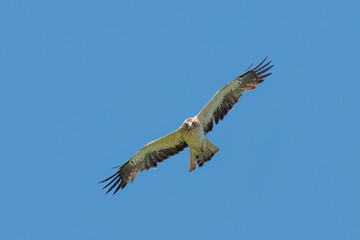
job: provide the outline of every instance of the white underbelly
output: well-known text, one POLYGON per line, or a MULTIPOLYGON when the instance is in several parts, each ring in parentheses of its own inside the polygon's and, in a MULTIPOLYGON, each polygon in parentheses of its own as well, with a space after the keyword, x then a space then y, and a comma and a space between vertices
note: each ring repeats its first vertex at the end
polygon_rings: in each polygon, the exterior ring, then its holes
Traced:
POLYGON ((201 129, 196 129, 196 128, 189 131, 183 135, 184 139, 190 148, 201 150, 204 146, 205 138, 203 132, 201 132, 201 129))

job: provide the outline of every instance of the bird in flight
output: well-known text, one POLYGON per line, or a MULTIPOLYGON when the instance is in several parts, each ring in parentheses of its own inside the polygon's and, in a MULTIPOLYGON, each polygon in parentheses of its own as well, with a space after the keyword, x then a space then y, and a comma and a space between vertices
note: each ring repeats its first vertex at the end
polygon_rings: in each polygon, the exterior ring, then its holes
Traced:
POLYGON ((200 168, 215 155, 220 149, 204 136, 213 129, 213 123, 218 124, 237 102, 244 92, 252 90, 268 76, 272 74, 266 72, 274 66, 270 65, 271 61, 265 63, 266 57, 260 64, 252 69, 250 69, 252 65, 247 69, 245 73, 230 82, 218 91, 199 113, 195 116, 191 118, 187 118, 179 128, 171 133, 151 142, 147 144, 125 163, 116 167, 118 169, 116 173, 99 183, 103 183, 109 181, 102 189, 109 187, 106 193, 108 193, 115 188, 113 195, 120 189, 123 189, 130 181, 133 182, 139 172, 157 167, 157 164, 182 151, 187 147, 190 147, 190 158, 189 173, 196 169, 196 163, 200 168))

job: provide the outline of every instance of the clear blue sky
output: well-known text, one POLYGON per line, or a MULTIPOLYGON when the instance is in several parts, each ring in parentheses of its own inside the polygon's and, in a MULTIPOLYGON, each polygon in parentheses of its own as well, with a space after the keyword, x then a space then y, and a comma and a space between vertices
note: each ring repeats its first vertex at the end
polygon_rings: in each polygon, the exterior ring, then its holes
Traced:
POLYGON ((7 239, 260 239, 292 240, 303 239, 360 239, 360 108, 359 47, 360 39, 358 10, 360 6, 357 1, 94 1, 6 1, 0 1, 0 48, 1 160, 0 239, 7 239), (243 72, 251 62, 260 62, 267 55, 274 61, 273 74, 254 91, 247 93, 208 138, 220 148, 220 152, 200 170, 188 174, 189 154, 187 150, 159 165, 156 170, 140 173, 135 181, 115 196, 105 194, 98 182, 113 173, 112 167, 126 161, 145 144, 177 128, 185 118, 195 116, 217 90, 243 72))

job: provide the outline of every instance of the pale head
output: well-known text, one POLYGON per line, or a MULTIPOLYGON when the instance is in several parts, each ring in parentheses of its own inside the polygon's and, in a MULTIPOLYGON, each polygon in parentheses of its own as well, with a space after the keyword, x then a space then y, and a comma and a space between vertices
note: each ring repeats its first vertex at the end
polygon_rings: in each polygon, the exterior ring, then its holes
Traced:
POLYGON ((197 118, 190 118, 186 119, 182 125, 181 125, 179 129, 181 130, 179 131, 185 132, 190 130, 199 126, 199 122, 197 118))

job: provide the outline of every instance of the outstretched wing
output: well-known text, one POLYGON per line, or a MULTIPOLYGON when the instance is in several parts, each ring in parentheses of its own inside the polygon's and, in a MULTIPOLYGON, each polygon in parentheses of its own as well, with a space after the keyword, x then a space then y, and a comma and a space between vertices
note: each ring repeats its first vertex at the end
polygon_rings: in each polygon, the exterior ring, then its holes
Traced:
POLYGON ((123 189, 129 182, 129 181, 133 182, 139 172, 153 168, 156 168, 158 162, 161 162, 185 149, 188 145, 186 143, 183 139, 180 133, 177 130, 156 140, 151 142, 146 145, 124 164, 114 168, 120 168, 115 174, 108 178, 100 182, 101 183, 109 181, 103 189, 110 186, 107 193, 116 187, 114 194, 120 189, 123 189))
POLYGON ((273 65, 266 67, 272 62, 270 61, 264 64, 267 58, 265 58, 258 66, 248 71, 242 75, 238 77, 229 83, 219 90, 200 112, 197 116, 199 119, 204 129, 205 134, 211 131, 213 127, 213 119, 217 125, 220 119, 221 121, 226 114, 230 111, 237 102, 242 95, 243 92, 252 90, 256 88, 256 85, 264 81, 264 78, 272 74, 270 73, 265 74, 273 65))

